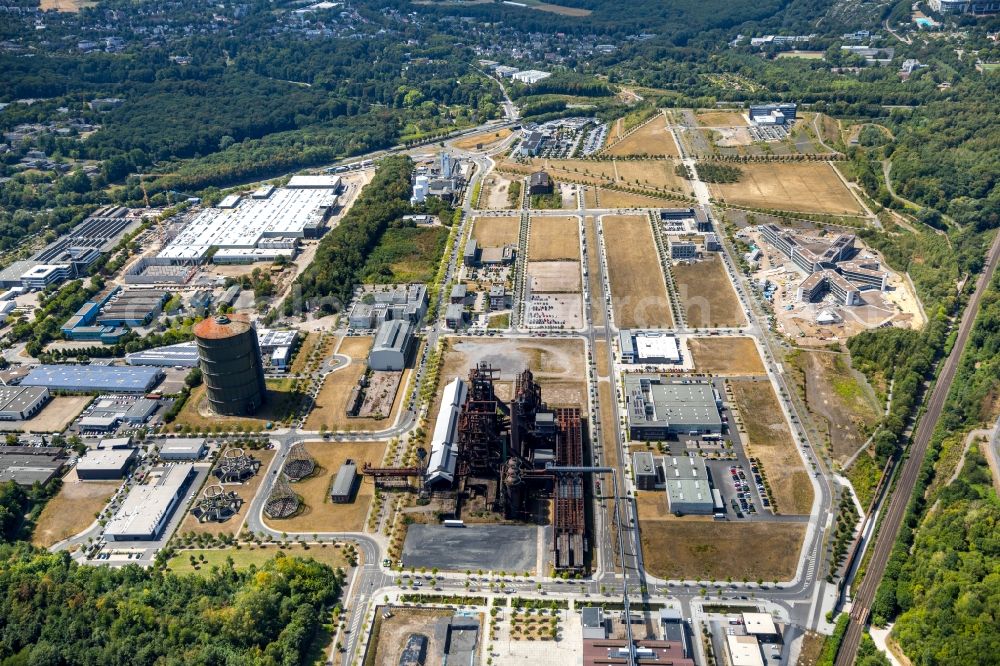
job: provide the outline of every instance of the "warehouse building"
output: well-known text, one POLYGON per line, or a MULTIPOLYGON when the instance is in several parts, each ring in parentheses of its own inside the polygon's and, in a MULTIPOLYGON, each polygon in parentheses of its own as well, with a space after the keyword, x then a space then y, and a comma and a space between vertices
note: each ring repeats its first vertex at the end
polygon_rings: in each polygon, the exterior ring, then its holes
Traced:
POLYGON ((369 367, 374 370, 381 371, 402 371, 409 360, 413 350, 415 341, 412 328, 408 322, 399 320, 384 321, 379 328, 368 358, 369 367))
POLYGON ((663 465, 669 510, 677 515, 700 514, 712 514, 716 508, 705 462, 701 457, 664 457, 663 465))
POLYGON ((711 382, 695 380, 672 380, 661 375, 627 374, 624 378, 626 406, 630 436, 632 440, 662 440, 682 434, 693 435, 708 433, 718 434, 722 432, 722 421, 720 411, 721 399, 711 382))
POLYGON ((331 500, 335 503, 349 503, 352 498, 357 478, 357 464, 349 458, 339 469, 331 488, 331 500))
POLYGON ((140 425, 148 421, 158 407, 157 401, 134 395, 109 395, 99 395, 85 411, 77 423, 81 431, 101 433, 113 431, 123 422, 133 426, 140 425))
POLYGON ((40 411, 48 401, 50 396, 47 388, 38 386, 5 386, 0 386, 0 421, 20 421, 29 419, 40 411))
POLYGON ((429 487, 436 484, 450 486, 455 477, 457 461, 457 432, 459 415, 466 398, 467 390, 466 382, 457 377, 445 387, 431 442, 431 449, 425 474, 425 482, 429 487))
POLYGON ((674 334, 661 331, 649 330, 623 329, 619 332, 619 345, 622 362, 626 364, 682 364, 683 358, 678 338, 674 334))
POLYGON ((195 473, 193 464, 182 463, 159 469, 159 478, 147 484, 134 486, 126 496, 118 510, 105 526, 104 537, 108 542, 151 540, 158 538, 169 521, 195 473))
POLYGON ((327 222, 338 205, 339 176, 294 176, 287 186, 240 199, 232 208, 206 208, 193 218, 156 258, 174 264, 192 264, 206 262, 214 248, 215 260, 227 263, 245 263, 283 256, 294 256, 299 240, 303 238, 319 238, 325 231, 327 222))
POLYGON ((125 326, 134 327, 146 325, 161 312, 162 307, 170 297, 169 292, 157 289, 132 289, 115 294, 105 303, 96 319, 97 325, 115 327, 125 326))
MULTIPOLYGON (((127 364, 137 366, 176 367, 191 368, 198 367, 198 354, 197 345, 193 340, 126 354, 125 359, 127 364)), ((262 357, 271 359, 273 366, 275 358, 280 358, 286 363, 297 340, 298 332, 294 330, 256 329, 260 349, 262 357)))
POLYGON ((726 644, 729 655, 729 663, 733 666, 764 666, 764 663, 758 641, 755 637, 746 635, 733 635, 731 634, 726 636, 726 644))
POLYGON ((77 477, 82 480, 117 480, 126 478, 130 470, 139 459, 138 448, 101 448, 89 451, 77 462, 77 477))
POLYGON ((166 376, 161 370, 149 367, 109 366, 69 364, 47 365, 34 366, 22 381, 21 386, 41 386, 53 391, 61 391, 87 393, 105 392, 148 393, 166 376))
POLYGON ((207 450, 207 444, 205 438, 178 438, 167 440, 160 448, 158 454, 161 459, 171 461, 192 461, 201 459, 207 450))
POLYGON ((19 485, 28 487, 36 483, 45 484, 59 473, 65 463, 64 452, 61 447, 0 446, 0 483, 12 481, 19 485))

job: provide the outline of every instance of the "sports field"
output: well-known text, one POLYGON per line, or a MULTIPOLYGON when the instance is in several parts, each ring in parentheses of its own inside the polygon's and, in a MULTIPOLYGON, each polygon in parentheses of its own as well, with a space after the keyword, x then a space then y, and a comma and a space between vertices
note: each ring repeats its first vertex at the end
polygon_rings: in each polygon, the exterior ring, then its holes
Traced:
POLYGON ((729 204, 749 207, 811 213, 842 215, 858 215, 864 213, 857 201, 838 176, 833 166, 825 162, 804 162, 784 163, 770 162, 743 164, 738 165, 742 175, 739 182, 726 184, 710 184, 713 195, 729 204))
POLYGON ((604 244, 608 268, 615 324, 620 328, 658 328, 671 327, 673 323, 667 292, 649 221, 645 216, 633 215, 629 216, 604 216, 602 220, 604 244))
POLYGON ((517 244, 520 221, 520 216, 510 216, 508 217, 475 217, 473 226, 472 238, 478 241, 480 247, 497 247, 509 244, 517 244))
POLYGON ((359 472, 365 463, 381 464, 386 448, 386 442, 306 442, 305 448, 315 461, 317 469, 313 475, 299 482, 290 484, 295 493, 300 496, 304 506, 299 513, 288 519, 266 521, 272 529, 289 533, 340 532, 363 532, 367 515, 374 493, 374 485, 371 479, 363 476, 358 484, 353 501, 345 504, 333 503, 328 494, 333 480, 341 466, 349 458, 357 464, 359 472))
POLYGON ((673 265, 671 269, 676 287, 689 328, 713 328, 741 326, 746 323, 743 312, 722 261, 712 253, 704 259, 696 262, 683 262, 673 265))
POLYGON ((552 261, 567 260, 580 261, 579 222, 578 217, 570 216, 536 216, 531 218, 528 254, 529 261, 552 261))
POLYGON ((770 491, 775 512, 783 514, 806 514, 810 512, 813 499, 813 488, 803 462, 795 446, 792 435, 770 381, 766 380, 731 380, 733 397, 743 423, 745 444, 748 455, 759 459, 770 486, 770 491))
POLYGON ((644 563, 652 574, 664 579, 734 581, 782 581, 791 579, 794 575, 806 527, 805 523, 713 521, 710 517, 688 516, 679 518, 666 514, 666 495, 662 492, 638 494, 640 533, 644 563), (662 501, 664 513, 663 517, 651 517, 656 511, 645 505, 662 501))
POLYGON ((668 129, 665 116, 661 113, 624 138, 608 148, 603 154, 613 156, 655 155, 659 156, 678 157, 679 151, 671 133, 668 129))
POLYGON ((688 345, 697 372, 715 375, 730 376, 752 376, 765 374, 765 369, 754 341, 750 337, 734 336, 710 337, 688 338, 688 345))

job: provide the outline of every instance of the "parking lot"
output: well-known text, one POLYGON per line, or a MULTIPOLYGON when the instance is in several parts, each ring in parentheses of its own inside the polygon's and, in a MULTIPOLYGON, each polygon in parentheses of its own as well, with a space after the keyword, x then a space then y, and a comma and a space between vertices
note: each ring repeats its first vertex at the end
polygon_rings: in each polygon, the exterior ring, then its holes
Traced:
POLYGON ((402 556, 402 564, 406 567, 463 571, 467 569, 515 572, 536 571, 539 529, 532 525, 470 525, 459 528, 431 525, 413 524, 408 529, 402 556))
POLYGON ((782 125, 753 125, 748 128, 749 133, 753 141, 761 141, 765 142, 770 141, 779 141, 785 139, 788 135, 788 131, 786 127, 782 125))

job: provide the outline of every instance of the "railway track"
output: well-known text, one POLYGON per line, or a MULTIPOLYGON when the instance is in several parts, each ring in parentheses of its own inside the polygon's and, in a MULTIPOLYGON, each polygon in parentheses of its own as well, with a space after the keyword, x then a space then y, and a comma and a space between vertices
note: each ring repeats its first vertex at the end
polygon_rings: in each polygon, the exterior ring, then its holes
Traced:
POLYGON ((837 666, 852 666, 855 662, 862 635, 867 625, 873 602, 912 495, 930 440, 941 414, 985 292, 995 272, 1000 254, 1000 235, 990 249, 986 265, 978 280, 971 300, 963 313, 954 347, 945 361, 928 403, 927 410, 919 424, 909 451, 909 457, 904 461, 895 491, 891 494, 881 528, 875 539, 871 560, 853 602, 849 623, 835 661, 837 666))

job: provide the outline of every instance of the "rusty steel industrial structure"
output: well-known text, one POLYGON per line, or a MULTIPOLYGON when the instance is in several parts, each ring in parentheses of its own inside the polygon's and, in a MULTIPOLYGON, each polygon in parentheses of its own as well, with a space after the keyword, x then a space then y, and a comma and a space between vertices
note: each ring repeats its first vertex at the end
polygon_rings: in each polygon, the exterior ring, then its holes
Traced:
POLYGON ((263 366, 256 330, 245 317, 220 315, 204 319, 193 327, 193 332, 198 350, 199 362, 209 403, 215 414, 227 416, 248 416, 253 414, 264 404, 266 393, 263 366))
MULTIPOLYGON (((528 368, 515 377, 513 397, 509 404, 499 398, 494 389, 500 370, 482 362, 469 371, 468 390, 458 418, 457 437, 457 488, 460 492, 471 478, 496 480, 496 493, 489 508, 508 519, 528 521, 533 518, 530 502, 533 498, 550 498, 553 503, 553 563, 557 571, 579 572, 587 567, 587 551, 584 478, 581 472, 551 471, 550 466, 579 467, 583 465, 583 423, 579 407, 549 408, 542 398, 542 389, 528 368)), ((361 471, 383 487, 409 487, 409 478, 423 478, 423 467, 388 468, 366 465, 361 471)), ((425 488, 424 492, 452 493, 454 489, 425 488)))

